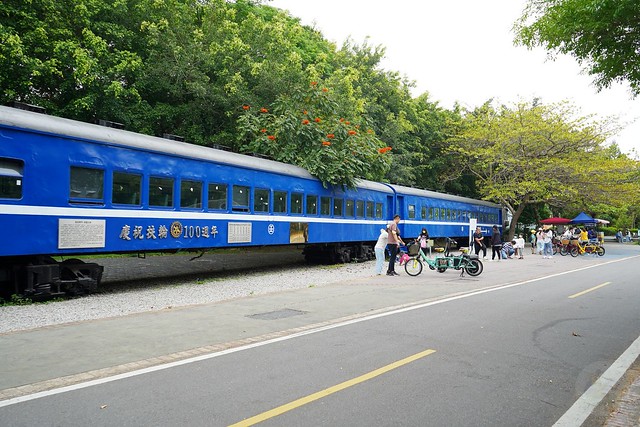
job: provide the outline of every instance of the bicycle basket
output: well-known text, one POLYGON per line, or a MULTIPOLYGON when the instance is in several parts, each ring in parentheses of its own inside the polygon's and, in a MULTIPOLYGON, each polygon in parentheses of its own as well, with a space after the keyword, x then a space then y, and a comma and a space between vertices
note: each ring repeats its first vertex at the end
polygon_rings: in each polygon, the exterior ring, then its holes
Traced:
POLYGON ((409 255, 412 256, 418 255, 420 247, 419 244, 415 243, 412 243, 407 246, 408 252, 409 255))

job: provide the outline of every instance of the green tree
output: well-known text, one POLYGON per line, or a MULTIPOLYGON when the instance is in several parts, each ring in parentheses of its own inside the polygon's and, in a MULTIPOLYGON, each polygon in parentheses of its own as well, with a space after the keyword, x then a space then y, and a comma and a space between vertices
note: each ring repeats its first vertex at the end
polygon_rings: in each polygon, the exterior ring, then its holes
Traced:
POLYGON ((139 94, 134 86, 135 79, 142 66, 142 60, 133 49, 134 35, 127 26, 134 11, 130 7, 128 2, 109 2, 89 0, 67 1, 41 0, 6 0, 0 4, 0 89, 0 102, 20 101, 44 106, 53 114, 89 121, 96 120, 99 111, 123 109, 127 104, 139 101, 139 94))
MULTIPOLYGON (((450 150, 458 155, 467 170, 475 176, 478 183, 478 190, 482 197, 504 205, 512 215, 512 224, 517 224, 522 213, 527 206, 543 203, 557 207, 583 205, 588 200, 613 200, 615 189, 628 185, 632 189, 634 174, 637 174, 637 163, 623 157, 613 158, 602 145, 608 135, 608 122, 597 123, 593 117, 580 117, 574 107, 566 103, 545 106, 537 102, 529 103, 522 102, 511 108, 503 105, 495 108, 488 103, 465 115, 461 132, 450 139, 450 150)), ((515 227, 511 227, 509 237, 513 237, 515 227)))
POLYGON ((530 0, 521 18, 515 23, 516 43, 529 47, 542 46, 553 54, 571 54, 594 76, 595 84, 599 89, 608 87, 614 82, 627 81, 636 97, 640 92, 640 57, 638 53, 640 46, 640 3, 636 0, 530 0))

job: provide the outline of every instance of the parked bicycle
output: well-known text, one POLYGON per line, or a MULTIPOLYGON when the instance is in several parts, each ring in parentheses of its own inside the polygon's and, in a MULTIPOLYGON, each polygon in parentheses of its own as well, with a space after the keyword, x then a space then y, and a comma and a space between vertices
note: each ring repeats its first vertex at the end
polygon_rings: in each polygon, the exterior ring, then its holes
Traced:
POLYGON ((601 256, 605 256, 605 249, 600 243, 592 242, 582 243, 578 242, 577 244, 570 247, 570 253, 572 257, 577 257, 578 255, 591 254, 601 256))
POLYGON ((458 245, 453 239, 447 238, 444 250, 443 256, 436 256, 434 259, 428 258, 418 244, 417 254, 413 254, 411 248, 416 248, 413 246, 409 249, 410 258, 405 264, 405 270, 408 275, 413 276, 419 275, 423 269, 423 263, 427 264, 431 270, 436 270, 443 274, 447 269, 452 268, 456 270, 461 270, 461 277, 465 272, 471 276, 477 276, 481 274, 484 266, 476 254, 461 253, 460 255, 451 255, 451 248, 458 245))

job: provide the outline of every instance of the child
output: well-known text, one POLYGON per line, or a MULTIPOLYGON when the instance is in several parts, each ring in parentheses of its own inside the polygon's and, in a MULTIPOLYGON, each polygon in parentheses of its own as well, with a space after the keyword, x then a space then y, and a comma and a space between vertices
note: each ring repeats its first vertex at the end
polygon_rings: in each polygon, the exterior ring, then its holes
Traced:
POLYGON ((416 238, 416 242, 420 245, 420 249, 424 254, 426 251, 427 247, 427 243, 429 239, 429 235, 426 229, 427 228, 422 228, 420 235, 416 238))

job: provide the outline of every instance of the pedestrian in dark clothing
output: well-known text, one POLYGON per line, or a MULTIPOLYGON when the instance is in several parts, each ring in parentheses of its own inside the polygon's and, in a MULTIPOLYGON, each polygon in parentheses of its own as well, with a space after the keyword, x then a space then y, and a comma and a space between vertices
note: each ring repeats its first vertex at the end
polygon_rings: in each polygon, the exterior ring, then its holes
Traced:
POLYGON ((475 253, 477 256, 482 249, 484 259, 487 259, 486 254, 487 256, 487 251, 485 243, 485 239, 480 228, 479 225, 473 235, 475 253))
POLYGON ((395 272, 395 268, 396 257, 398 253, 400 244, 405 245, 401 238, 397 225, 400 220, 400 216, 395 214, 393 221, 390 222, 387 227, 388 235, 388 247, 390 254, 389 264, 388 269, 386 274, 389 276, 398 276, 398 273, 395 272))
POLYGON ((497 257, 499 262, 501 258, 501 254, 502 242, 500 232, 497 226, 495 224, 492 228, 491 244, 492 246, 492 261, 497 257))

